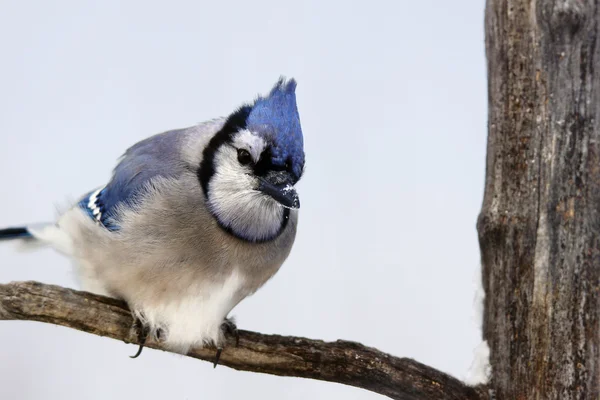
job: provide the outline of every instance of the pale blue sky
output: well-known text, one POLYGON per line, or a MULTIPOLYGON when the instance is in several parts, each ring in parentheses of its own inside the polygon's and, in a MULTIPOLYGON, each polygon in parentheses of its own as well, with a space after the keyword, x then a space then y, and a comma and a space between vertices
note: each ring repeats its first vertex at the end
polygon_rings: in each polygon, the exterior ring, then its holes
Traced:
MULTIPOLYGON (((0 167, 1 172, 0 226, 52 220, 57 209, 107 181, 115 162, 126 147, 151 134, 228 114, 237 106, 268 90, 281 74, 298 79, 298 105, 305 137, 308 170, 298 187, 302 203, 298 236, 291 257, 272 281, 234 310, 240 328, 330 340, 341 338, 358 341, 398 356, 410 357, 463 378, 481 334, 472 309, 479 255, 475 224, 483 193, 487 105, 483 35, 483 1, 305 1, 201 2, 97 1, 0 1, 0 167)), ((378 395, 336 384, 239 372, 171 354, 148 350, 138 360, 131 360, 135 346, 58 327, 30 322, 0 322, 0 399, 93 399, 142 397, 146 399, 230 399, 242 397, 273 399, 377 399, 378 395)), ((0 282, 29 279, 75 287, 69 261, 51 250, 22 254, 12 244, 0 244, 0 282)))

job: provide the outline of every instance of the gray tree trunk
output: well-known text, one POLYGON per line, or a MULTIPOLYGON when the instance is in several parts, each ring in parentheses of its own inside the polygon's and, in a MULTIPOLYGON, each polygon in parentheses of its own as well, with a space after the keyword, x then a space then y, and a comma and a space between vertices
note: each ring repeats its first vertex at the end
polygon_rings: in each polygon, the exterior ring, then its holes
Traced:
POLYGON ((598 21, 599 15, 598 0, 487 0, 485 21, 489 88, 489 131, 485 194, 478 225, 483 267, 483 282, 486 293, 483 337, 488 340, 491 350, 492 379, 490 386, 497 400, 532 399, 600 399, 600 296, 600 101, 598 21))

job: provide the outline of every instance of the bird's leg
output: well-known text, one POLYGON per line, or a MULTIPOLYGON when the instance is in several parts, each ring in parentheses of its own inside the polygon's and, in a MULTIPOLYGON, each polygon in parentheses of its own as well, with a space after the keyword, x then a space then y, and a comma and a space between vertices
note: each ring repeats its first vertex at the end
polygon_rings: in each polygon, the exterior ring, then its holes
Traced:
MULTIPOLYGON (((236 341, 236 348, 239 344, 239 333, 237 327, 233 318, 225 318, 220 328, 225 335, 226 336, 234 336, 236 341)), ((221 344, 217 349, 214 364, 213 363, 214 369, 218 365, 223 348, 221 344)))
POLYGON ((134 316, 133 329, 135 330, 138 340, 139 348, 136 354, 129 358, 137 358, 141 354, 148 336, 150 330, 149 326, 145 324, 136 316, 134 316))

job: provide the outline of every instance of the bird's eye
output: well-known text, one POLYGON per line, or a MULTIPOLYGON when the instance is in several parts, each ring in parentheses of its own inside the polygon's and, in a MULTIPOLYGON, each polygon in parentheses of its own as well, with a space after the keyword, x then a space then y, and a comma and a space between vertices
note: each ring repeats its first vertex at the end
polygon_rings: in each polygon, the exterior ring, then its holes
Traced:
POLYGON ((253 162, 253 160, 251 155, 247 150, 243 149, 238 149, 238 161, 243 165, 247 165, 253 162))

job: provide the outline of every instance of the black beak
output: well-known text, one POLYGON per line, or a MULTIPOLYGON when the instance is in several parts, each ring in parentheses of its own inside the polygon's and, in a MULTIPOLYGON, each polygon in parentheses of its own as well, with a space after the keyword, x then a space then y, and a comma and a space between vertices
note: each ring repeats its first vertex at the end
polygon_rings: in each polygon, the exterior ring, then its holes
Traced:
POLYGON ((268 195, 285 207, 294 209, 298 209, 300 206, 299 198, 297 193, 293 186, 294 180, 288 172, 282 171, 271 171, 264 176, 258 176, 259 182, 258 190, 268 195))

